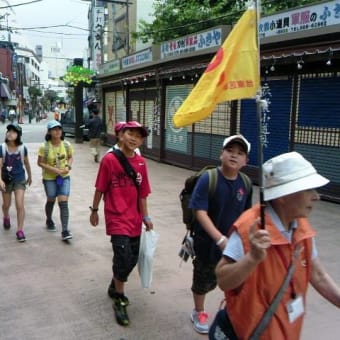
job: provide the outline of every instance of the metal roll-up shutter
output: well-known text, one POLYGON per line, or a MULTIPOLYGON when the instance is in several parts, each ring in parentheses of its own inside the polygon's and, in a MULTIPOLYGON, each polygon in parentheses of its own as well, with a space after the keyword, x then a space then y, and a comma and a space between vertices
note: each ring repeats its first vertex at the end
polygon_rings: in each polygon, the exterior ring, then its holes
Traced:
POLYGON ((129 92, 130 108, 130 119, 137 121, 149 129, 149 136, 145 140, 143 146, 141 147, 143 155, 158 159, 160 152, 160 142, 159 129, 155 128, 157 126, 153 123, 158 121, 157 114, 158 111, 157 106, 157 88, 141 88, 137 89, 134 89, 129 92))
POLYGON ((340 114, 339 97, 340 77, 333 74, 327 74, 318 76, 314 75, 304 75, 301 79, 298 107, 298 112, 296 122, 294 139, 295 143, 295 149, 306 157, 315 167, 319 172, 331 181, 325 188, 321 188, 319 192, 324 192, 329 196, 334 198, 340 201, 340 174, 339 170, 340 158, 340 114))
MULTIPOLYGON (((285 79, 269 79, 262 86, 267 88, 264 94, 263 98, 267 99, 268 103, 268 112, 262 114, 263 130, 263 157, 264 161, 272 157, 289 151, 289 145, 292 93, 292 80, 287 78, 285 79)), ((250 142, 252 146, 251 152, 249 156, 249 165, 258 166, 258 124, 256 100, 241 100, 241 107, 240 131, 250 142)))
POLYGON ((114 127, 117 122, 126 120, 126 110, 124 92, 122 91, 106 91, 105 94, 105 99, 104 116, 107 135, 107 143, 111 144, 115 143, 115 136, 114 127))

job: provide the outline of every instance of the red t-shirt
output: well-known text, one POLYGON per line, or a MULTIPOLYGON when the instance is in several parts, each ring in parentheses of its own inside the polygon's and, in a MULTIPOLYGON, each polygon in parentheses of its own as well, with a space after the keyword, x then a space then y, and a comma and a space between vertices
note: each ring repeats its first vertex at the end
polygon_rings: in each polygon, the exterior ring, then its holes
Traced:
MULTIPOLYGON (((132 237, 139 236, 141 233, 143 214, 142 209, 137 209, 137 192, 136 187, 132 179, 128 176, 117 158, 111 153, 107 153, 101 161, 95 185, 96 189, 104 194, 104 210, 106 226, 106 231, 107 235, 124 235, 132 237)), ((139 198, 146 198, 151 191, 147 171, 146 163, 143 157, 136 154, 132 157, 127 158, 130 164, 136 172, 139 185, 139 198)))

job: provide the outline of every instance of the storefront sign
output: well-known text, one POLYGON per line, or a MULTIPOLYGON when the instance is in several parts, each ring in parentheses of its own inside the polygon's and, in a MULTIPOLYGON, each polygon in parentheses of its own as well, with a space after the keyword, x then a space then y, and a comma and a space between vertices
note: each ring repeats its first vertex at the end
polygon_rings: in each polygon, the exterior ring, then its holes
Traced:
POLYGON ((114 60, 100 65, 99 71, 98 69, 99 74, 105 74, 112 73, 116 72, 120 70, 120 61, 118 60, 114 60))
POLYGON ((208 31, 197 33, 173 40, 161 44, 161 59, 169 57, 178 56, 184 54, 192 53, 193 52, 210 48, 220 46, 222 42, 222 28, 217 28, 208 31))
POLYGON ((133 66, 138 65, 149 62, 151 62, 153 58, 152 57, 152 51, 151 49, 147 49, 138 53, 133 54, 126 57, 122 58, 122 68, 125 69, 125 68, 133 66))
POLYGON ((340 24, 340 0, 336 1, 331 1, 316 5, 290 11, 266 17, 261 18, 259 26, 259 36, 262 38, 284 34, 308 30, 340 24))

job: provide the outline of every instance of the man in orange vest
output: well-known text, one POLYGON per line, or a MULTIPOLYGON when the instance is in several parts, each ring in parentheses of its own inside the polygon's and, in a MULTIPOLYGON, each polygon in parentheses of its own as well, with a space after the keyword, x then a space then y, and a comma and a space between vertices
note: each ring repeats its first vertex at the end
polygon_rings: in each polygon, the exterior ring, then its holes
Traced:
POLYGON ((328 179, 318 174, 312 164, 295 151, 272 158, 263 164, 265 212, 265 229, 260 228, 260 204, 256 205, 242 214, 235 222, 221 259, 216 268, 216 274, 219 287, 226 293, 227 308, 218 312, 209 334, 209 339, 220 339, 223 334, 231 339, 282 339, 299 340, 305 311, 306 295, 309 282, 325 298, 340 309, 340 288, 325 270, 319 258, 314 238, 315 232, 308 221, 308 217, 319 196, 315 189, 329 183, 328 179), (254 332, 279 291, 292 263, 295 267, 292 275, 289 279, 276 308, 261 332, 254 336, 254 332))

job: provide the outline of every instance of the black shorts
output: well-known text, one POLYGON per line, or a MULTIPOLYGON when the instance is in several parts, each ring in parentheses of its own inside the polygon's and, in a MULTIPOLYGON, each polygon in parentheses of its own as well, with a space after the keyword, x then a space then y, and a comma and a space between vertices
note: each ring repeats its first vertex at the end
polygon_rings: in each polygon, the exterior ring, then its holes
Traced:
POLYGON ((215 272, 216 264, 208 264, 201 261, 199 257, 196 257, 193 261, 193 280, 191 289, 193 293, 203 295, 215 289, 217 285, 216 277, 215 272))
POLYGON ((129 275, 137 263, 139 254, 140 236, 131 238, 127 236, 121 235, 111 235, 111 240, 113 252, 113 263, 112 267, 114 278, 120 281, 125 282, 127 281, 129 275))

